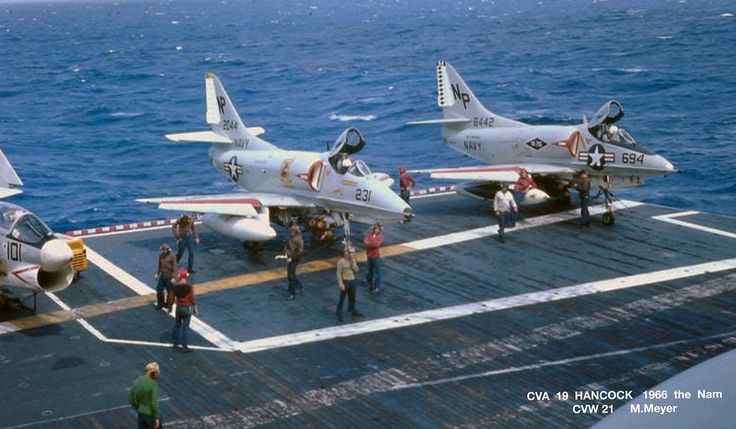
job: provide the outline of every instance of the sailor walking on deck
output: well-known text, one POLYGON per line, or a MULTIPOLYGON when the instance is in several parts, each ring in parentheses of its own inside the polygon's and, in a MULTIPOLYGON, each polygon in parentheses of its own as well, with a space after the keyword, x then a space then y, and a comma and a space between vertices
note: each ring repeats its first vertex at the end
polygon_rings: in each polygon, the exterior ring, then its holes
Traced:
POLYGON ((298 225, 294 224, 291 228, 291 235, 285 247, 285 252, 287 260, 288 291, 289 295, 289 299, 294 299, 297 287, 300 293, 303 295, 303 287, 296 275, 297 266, 301 257, 304 252, 304 242, 298 225))
POLYGON ((160 421, 158 399, 158 386, 156 380, 160 374, 160 370, 159 365, 155 362, 151 362, 146 365, 144 375, 137 378, 131 387, 128 391, 128 402, 136 411, 138 415, 138 429, 156 429, 160 427, 160 421))
POLYGON ((167 297, 171 293, 173 281, 177 263, 169 245, 165 243, 161 245, 160 250, 157 272, 155 276, 157 280, 157 285, 156 289, 157 301, 155 305, 156 309, 162 309, 166 304, 167 297))
POLYGON ((185 249, 188 253, 188 261, 187 268, 189 273, 192 274, 195 272, 193 267, 194 259, 194 244, 199 245, 200 239, 195 226, 194 221, 190 216, 183 214, 174 224, 172 228, 174 236, 177 242, 178 249, 176 259, 178 264, 183 256, 185 249))
POLYGON ((493 205, 493 209, 498 221, 499 228, 498 231, 498 237, 501 242, 505 242, 504 233, 506 227, 515 227, 516 217, 518 211, 518 207, 510 190, 508 184, 504 184, 500 190, 495 195, 493 205))
POLYGON ((180 343, 185 353, 191 351, 188 347, 188 341, 189 327, 192 315, 198 315, 196 298, 193 287, 187 281, 189 274, 183 267, 179 272, 178 277, 178 282, 174 285, 172 293, 169 294, 167 305, 168 312, 171 313, 174 303, 176 303, 176 320, 172 335, 173 339, 173 348, 177 348, 180 343))

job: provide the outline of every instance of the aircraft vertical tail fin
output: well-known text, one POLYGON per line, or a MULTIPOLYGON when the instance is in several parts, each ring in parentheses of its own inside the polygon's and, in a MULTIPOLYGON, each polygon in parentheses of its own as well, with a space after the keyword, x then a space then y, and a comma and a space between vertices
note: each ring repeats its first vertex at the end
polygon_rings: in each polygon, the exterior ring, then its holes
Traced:
POLYGON ((468 125, 479 128, 494 127, 515 127, 524 125, 523 123, 495 114, 484 107, 451 64, 443 61, 438 61, 436 70, 438 91, 437 106, 442 107, 445 120, 469 119, 468 125))
POLYGON ((207 131, 173 134, 165 135, 172 141, 193 141, 217 144, 235 144, 242 149, 263 150, 271 150, 277 147, 257 137, 266 131, 259 127, 246 127, 230 99, 218 77, 213 72, 207 72, 205 78, 206 104, 206 121, 211 127, 211 131, 207 131))
POLYGON ((23 183, 1 149, 0 152, 0 199, 21 193, 23 192, 19 189, 13 188, 13 186, 22 186, 23 183))

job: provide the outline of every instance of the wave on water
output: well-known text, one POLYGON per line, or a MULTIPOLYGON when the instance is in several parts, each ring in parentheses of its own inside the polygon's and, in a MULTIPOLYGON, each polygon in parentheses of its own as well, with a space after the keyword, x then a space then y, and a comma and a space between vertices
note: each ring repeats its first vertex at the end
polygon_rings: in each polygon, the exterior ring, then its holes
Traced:
POLYGON ((732 17, 735 16, 731 13, 723 13, 719 16, 722 17, 732 17))
POLYGON ((618 68, 614 69, 608 68, 591 68, 591 71, 596 72, 606 71, 610 72, 631 73, 637 73, 648 72, 649 69, 642 67, 631 67, 627 68, 618 68))
POLYGON ((349 121, 372 121, 378 118, 374 115, 345 115, 332 113, 328 118, 332 121, 348 122, 349 121))
POLYGON ((141 116, 144 113, 140 112, 127 112, 118 111, 110 113, 110 116, 118 118, 132 118, 141 116))

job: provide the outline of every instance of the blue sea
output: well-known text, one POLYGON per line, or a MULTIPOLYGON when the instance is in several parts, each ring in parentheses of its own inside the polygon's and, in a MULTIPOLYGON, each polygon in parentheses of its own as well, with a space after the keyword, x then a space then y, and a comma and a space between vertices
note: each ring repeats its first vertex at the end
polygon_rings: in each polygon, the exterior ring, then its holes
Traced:
MULTIPOLYGON (((407 127, 406 121, 440 117, 436 102, 434 63, 441 58, 454 64, 481 100, 492 111, 534 124, 576 123, 612 97, 621 101, 627 114, 622 123, 644 146, 661 153, 683 171, 677 175, 649 180, 645 186, 621 195, 646 202, 733 215, 736 211, 736 4, 732 1, 479 0, 245 1, 0 1, 0 144, 24 181, 24 194, 10 200, 37 212, 59 231, 172 216, 135 202, 139 197, 230 192, 234 187, 209 166, 206 145, 172 143, 164 139, 165 133, 205 129, 204 73, 211 70, 219 75, 247 125, 267 128, 265 138, 285 148, 322 151, 347 126, 359 126, 369 142, 361 155, 375 170, 395 174, 400 164, 412 168, 478 165, 441 144, 439 127, 407 127)), ((422 178, 421 185, 438 184, 422 178)))

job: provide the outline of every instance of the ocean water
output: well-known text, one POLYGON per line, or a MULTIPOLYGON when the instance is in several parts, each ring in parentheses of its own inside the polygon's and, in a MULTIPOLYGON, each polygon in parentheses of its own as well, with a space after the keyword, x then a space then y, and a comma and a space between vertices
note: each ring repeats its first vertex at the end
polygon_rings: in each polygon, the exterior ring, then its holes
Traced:
MULTIPOLYGON (((440 58, 453 63, 489 110, 535 124, 575 123, 612 97, 621 101, 627 113, 622 123, 643 145, 661 153, 683 171, 677 175, 649 180, 645 186, 625 193, 625 197, 682 208, 736 214, 736 58, 736 4, 732 1, 597 1, 593 0, 517 1, 428 0, 424 1, 155 1, 1 1, 0 8, 0 145, 25 182, 24 194, 10 200, 37 212, 59 231, 171 216, 133 201, 139 197, 229 192, 234 188, 208 165, 206 145, 170 143, 164 133, 204 129, 204 72, 218 73, 247 126, 265 126, 267 139, 287 149, 322 150, 348 125, 360 127, 369 142, 360 156, 376 170, 395 174, 400 164, 413 168, 479 164, 441 145, 439 128, 406 126, 405 121, 436 117, 434 64, 440 58)), ((437 184, 422 178, 421 185, 437 184)))

